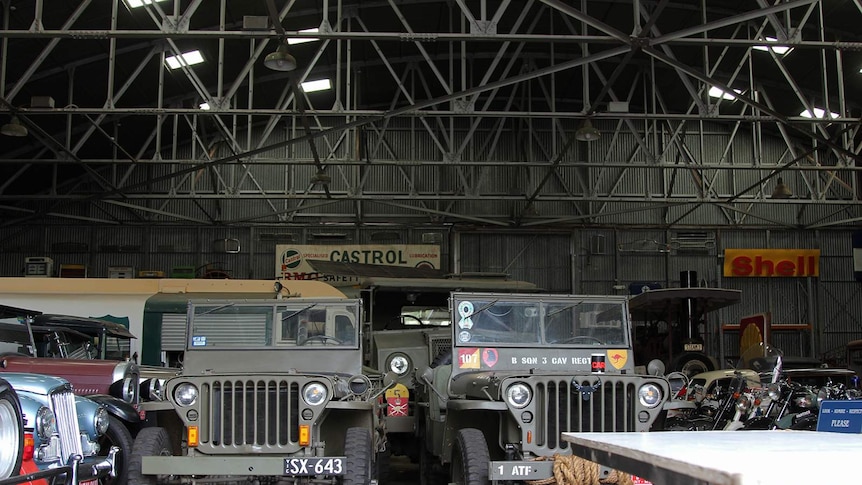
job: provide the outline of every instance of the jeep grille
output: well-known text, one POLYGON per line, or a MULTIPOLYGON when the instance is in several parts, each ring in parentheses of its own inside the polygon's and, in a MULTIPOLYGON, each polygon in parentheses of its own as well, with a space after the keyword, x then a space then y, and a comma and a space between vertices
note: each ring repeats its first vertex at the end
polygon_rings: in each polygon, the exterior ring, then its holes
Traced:
POLYGON ((62 462, 65 464, 69 457, 74 454, 83 455, 80 430, 77 418, 77 414, 75 406, 75 394, 69 389, 54 390, 50 395, 51 406, 55 416, 57 429, 60 440, 60 445, 62 456, 62 462))
MULTIPOLYGON (((575 390, 571 378, 565 379, 547 377, 537 378, 534 387, 536 395, 537 413, 545 413, 536 422, 536 445, 551 450, 563 450, 568 448, 568 443, 560 440, 560 433, 565 432, 611 432, 638 431, 635 426, 638 400, 635 381, 630 378, 621 379, 613 376, 601 376, 602 386, 590 394, 588 399, 584 399, 586 394, 575 390)), ((578 379, 578 384, 587 390, 596 383, 596 378, 578 379)))
POLYGON ((211 380, 201 386, 202 411, 200 437, 202 449, 209 449, 216 452, 235 452, 247 449, 246 445, 253 445, 262 452, 284 452, 286 446, 296 450, 298 440, 300 381, 269 378, 252 380, 211 380))

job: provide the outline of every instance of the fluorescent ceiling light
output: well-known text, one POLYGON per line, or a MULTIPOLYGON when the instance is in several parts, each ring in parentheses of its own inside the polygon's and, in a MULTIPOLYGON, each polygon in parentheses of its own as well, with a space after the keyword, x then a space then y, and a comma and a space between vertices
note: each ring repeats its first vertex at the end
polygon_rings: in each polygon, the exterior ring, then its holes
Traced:
MULTIPOLYGON (((801 117, 810 118, 825 118, 826 113, 824 109, 818 108, 813 108, 814 113, 813 114, 807 109, 801 112, 800 115, 801 117)), ((838 113, 830 112, 829 114, 829 118, 837 118, 840 116, 838 113)))
POLYGON ((130 8, 136 8, 156 2, 165 1, 163 0, 125 0, 127 4, 130 8))
MULTIPOLYGON (((708 92, 709 96, 716 98, 720 98, 730 100, 735 100, 736 96, 721 89, 715 86, 711 86, 708 92)), ((735 89, 733 91, 737 94, 741 94, 743 91, 735 89)))
MULTIPOLYGON (((761 45, 752 46, 754 50, 769 51, 770 49, 774 52, 779 55, 785 55, 792 51, 792 47, 782 46, 773 46, 761 45)), ((777 42, 779 39, 772 37, 766 37, 765 40, 771 42, 777 42)))
POLYGON ((195 50, 189 52, 183 53, 178 56, 167 57, 166 62, 171 69, 175 69, 179 68, 183 65, 189 66, 202 63, 204 60, 199 50, 195 50))
POLYGON ((199 105, 199 108, 202 110, 209 110, 210 108, 210 107, 209 103, 205 102, 199 105))
MULTIPOLYGON (((305 43, 310 42, 319 41, 319 38, 309 38, 303 37, 301 38, 288 38, 286 42, 290 45, 305 43)), ((298 32, 303 33, 315 33, 319 32, 319 28, 312 28, 308 29, 299 30, 298 32)))
POLYGON ((301 87, 305 93, 309 93, 317 91, 327 90, 331 89, 331 83, 329 78, 312 81, 309 81, 301 83, 301 87))

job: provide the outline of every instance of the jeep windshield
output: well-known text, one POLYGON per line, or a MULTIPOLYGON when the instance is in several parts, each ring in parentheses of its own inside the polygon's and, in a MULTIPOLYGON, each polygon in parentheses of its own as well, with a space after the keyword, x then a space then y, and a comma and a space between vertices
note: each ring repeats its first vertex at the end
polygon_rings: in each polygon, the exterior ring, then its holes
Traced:
POLYGON ((625 303, 620 300, 611 301, 584 297, 567 297, 535 299, 516 299, 498 295, 492 298, 454 298, 453 323, 455 327, 456 346, 472 346, 478 344, 493 343, 499 346, 516 346, 587 347, 624 346, 628 344, 627 328, 624 324, 625 303))
POLYGON ((282 302, 224 301, 191 302, 189 306, 189 317, 188 350, 219 350, 291 348, 313 350, 321 347, 358 349, 359 335, 359 300, 318 300, 312 301, 286 300, 282 302))

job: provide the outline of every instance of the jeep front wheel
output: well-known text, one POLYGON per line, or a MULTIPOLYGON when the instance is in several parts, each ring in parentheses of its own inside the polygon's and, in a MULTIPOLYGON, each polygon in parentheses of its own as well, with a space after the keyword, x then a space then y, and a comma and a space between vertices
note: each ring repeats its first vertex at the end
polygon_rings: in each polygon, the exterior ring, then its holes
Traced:
POLYGON ((172 456, 172 449, 169 435, 165 429, 160 427, 147 427, 140 430, 134 441, 133 450, 129 459, 128 485, 155 485, 163 481, 164 477, 157 475, 144 475, 142 472, 142 458, 145 456, 172 456))
POLYGON ((346 458, 346 466, 345 473, 342 479, 342 485, 368 485, 371 480, 372 458, 372 444, 370 432, 367 429, 355 427, 347 430, 345 437, 344 449, 346 458))
POLYGON ((488 475, 490 458, 486 439, 480 430, 473 428, 467 428, 457 431, 455 447, 452 454, 451 471, 451 482, 457 485, 485 485, 489 483, 488 475))

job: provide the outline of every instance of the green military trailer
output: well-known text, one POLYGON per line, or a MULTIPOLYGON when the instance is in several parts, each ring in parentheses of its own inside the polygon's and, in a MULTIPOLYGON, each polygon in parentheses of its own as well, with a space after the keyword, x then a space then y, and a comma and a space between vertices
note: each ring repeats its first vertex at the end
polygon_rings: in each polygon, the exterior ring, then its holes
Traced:
POLYGON ((424 483, 482 484, 499 480, 512 481, 541 480, 552 476, 553 461, 536 461, 541 457, 550 458, 556 455, 571 455, 571 448, 560 436, 565 432, 647 432, 662 412, 663 405, 670 397, 666 378, 635 373, 627 299, 623 296, 590 296, 454 292, 450 299, 451 322, 446 353, 435 360, 438 365, 417 370, 417 408, 422 411, 419 439, 421 447, 420 474, 424 483))
POLYGON ((376 479, 376 453, 386 447, 379 402, 383 391, 382 376, 363 373, 361 338, 361 305, 358 299, 332 298, 292 298, 277 300, 191 300, 188 304, 188 331, 182 374, 167 381, 163 392, 186 429, 173 437, 163 431, 143 432, 135 439, 130 485, 182 481, 273 483, 342 483, 348 485, 366 485, 376 479))

